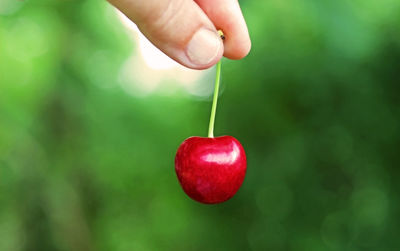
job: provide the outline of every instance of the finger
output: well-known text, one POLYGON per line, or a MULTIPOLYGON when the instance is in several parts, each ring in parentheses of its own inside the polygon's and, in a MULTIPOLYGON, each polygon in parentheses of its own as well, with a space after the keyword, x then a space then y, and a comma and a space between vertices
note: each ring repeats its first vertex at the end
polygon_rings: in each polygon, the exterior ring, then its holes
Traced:
POLYGON ((221 29, 224 33, 225 37, 224 46, 224 56, 231 59, 240 59, 244 57, 249 53, 251 46, 251 42, 248 31, 247 26, 238 2, 237 0, 195 0, 215 25, 217 29, 221 29))
POLYGON ((185 66, 195 69, 203 69, 208 68, 217 63, 222 56, 224 49, 222 41, 217 32, 216 28, 199 6, 193 0, 108 0, 136 24, 141 31, 153 44, 170 57, 185 66))

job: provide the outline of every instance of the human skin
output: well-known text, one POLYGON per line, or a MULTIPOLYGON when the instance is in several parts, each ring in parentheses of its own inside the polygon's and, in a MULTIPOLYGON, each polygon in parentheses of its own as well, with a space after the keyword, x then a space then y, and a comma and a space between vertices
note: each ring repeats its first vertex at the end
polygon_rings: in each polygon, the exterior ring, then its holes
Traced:
POLYGON ((172 59, 185 66, 194 69, 205 69, 214 65, 224 56, 231 59, 240 59, 246 56, 250 52, 251 44, 247 27, 237 0, 121 0, 107 0, 117 8, 136 24, 141 32, 157 47, 172 59), (222 30, 225 36, 225 40, 223 42, 216 30, 222 30))

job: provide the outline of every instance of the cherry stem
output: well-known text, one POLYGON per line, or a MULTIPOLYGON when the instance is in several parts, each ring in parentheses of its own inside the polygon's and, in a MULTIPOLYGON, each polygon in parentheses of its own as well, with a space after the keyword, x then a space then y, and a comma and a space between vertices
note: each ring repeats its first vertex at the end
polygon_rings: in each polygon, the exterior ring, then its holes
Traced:
POLYGON ((216 111, 218 97, 220 81, 221 67, 221 61, 220 61, 217 63, 215 84, 214 91, 212 106, 211 112, 209 125, 208 136, 209 138, 213 138, 214 136, 214 126, 216 111))

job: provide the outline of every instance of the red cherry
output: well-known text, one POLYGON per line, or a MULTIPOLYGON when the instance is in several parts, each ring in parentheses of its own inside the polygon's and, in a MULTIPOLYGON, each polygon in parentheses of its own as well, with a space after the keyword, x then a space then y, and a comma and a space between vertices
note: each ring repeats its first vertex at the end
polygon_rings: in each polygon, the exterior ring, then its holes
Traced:
POLYGON ((245 152, 240 142, 233 137, 229 136, 222 136, 213 138, 207 137, 190 137, 183 142, 178 149, 175 159, 175 168, 177 176, 182 187, 186 194, 193 199, 199 202, 209 204, 221 203, 231 198, 239 189, 244 179, 246 171, 246 157, 245 152))

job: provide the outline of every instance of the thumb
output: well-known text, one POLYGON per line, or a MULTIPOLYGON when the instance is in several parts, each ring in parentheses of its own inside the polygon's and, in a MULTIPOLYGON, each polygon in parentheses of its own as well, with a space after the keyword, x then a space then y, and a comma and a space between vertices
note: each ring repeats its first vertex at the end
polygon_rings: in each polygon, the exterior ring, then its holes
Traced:
POLYGON ((224 50, 222 41, 212 22, 198 5, 192 0, 108 0, 115 6, 134 22, 135 22, 139 29, 153 44, 170 57, 184 66, 195 69, 203 69, 208 68, 215 64, 222 56, 224 50))

